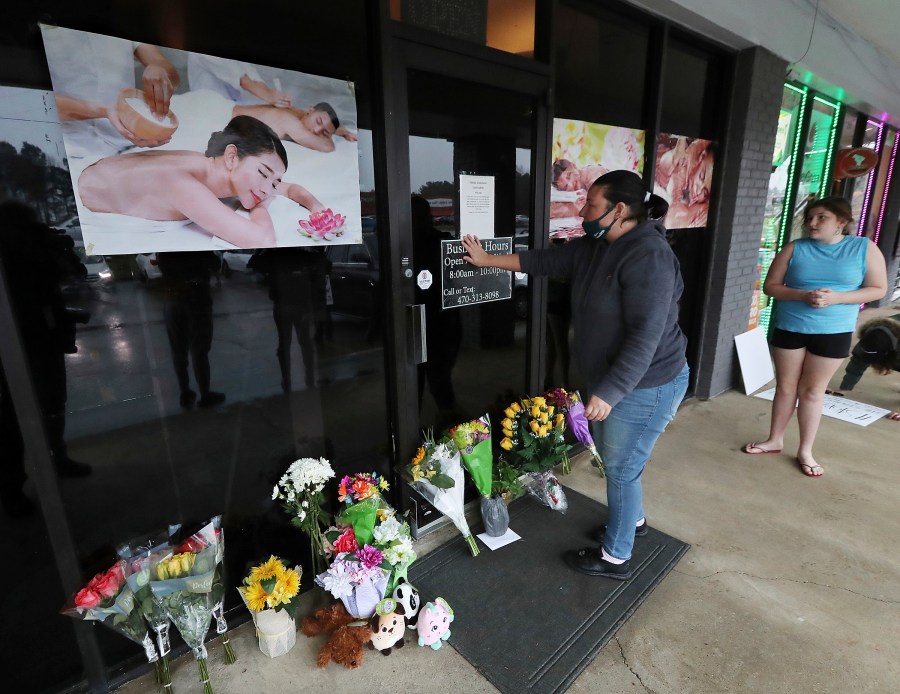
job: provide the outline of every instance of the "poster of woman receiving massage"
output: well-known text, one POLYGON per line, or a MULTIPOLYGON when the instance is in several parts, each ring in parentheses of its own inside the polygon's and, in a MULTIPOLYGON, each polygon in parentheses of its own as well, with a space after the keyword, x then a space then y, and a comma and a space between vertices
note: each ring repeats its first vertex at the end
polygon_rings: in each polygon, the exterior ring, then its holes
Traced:
POLYGON ((57 27, 41 26, 85 246, 90 254, 128 254, 150 252, 354 244, 362 242, 360 210, 356 104, 352 83, 57 27))

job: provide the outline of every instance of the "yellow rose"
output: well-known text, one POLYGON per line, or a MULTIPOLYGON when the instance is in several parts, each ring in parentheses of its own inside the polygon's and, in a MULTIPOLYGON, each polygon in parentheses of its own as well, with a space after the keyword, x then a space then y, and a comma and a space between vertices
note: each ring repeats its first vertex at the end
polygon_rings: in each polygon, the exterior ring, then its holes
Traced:
POLYGON ((546 403, 546 399, 543 397, 536 397, 532 398, 532 404, 540 406, 544 406, 546 403))
POLYGON ((506 438, 512 438, 513 434, 512 430, 510 429, 504 428, 503 427, 502 432, 506 438))
POLYGON ((536 420, 532 420, 529 424, 532 432, 536 433, 538 432, 540 428, 539 424, 536 420))
POLYGON ((501 421, 501 427, 505 429, 510 429, 513 427, 513 423, 511 418, 506 418, 501 421))
POLYGON ((512 419, 516 415, 516 411, 511 408, 513 407, 509 407, 504 410, 504 413, 508 419, 512 419))
POLYGON ((541 413, 541 408, 535 405, 531 408, 530 413, 532 417, 536 418, 540 417, 541 413))
POLYGON ((555 426, 560 426, 563 424, 564 420, 564 414, 560 413, 556 415, 555 422, 555 426))
POLYGON ((521 408, 518 403, 514 402, 510 406, 514 413, 519 412, 521 408))
POLYGON ((547 424, 549 420, 548 413, 544 412, 540 414, 539 418, 541 423, 543 424, 547 424))
POLYGON ((530 399, 524 399, 520 402, 524 407, 528 408, 532 407, 532 403, 530 399))
POLYGON ((555 409, 552 405, 548 405, 546 409, 548 415, 552 416, 555 410, 555 409))
POLYGON ((546 437, 548 433, 550 427, 548 426, 540 426, 538 429, 538 435, 541 439, 542 438, 546 437))
POLYGON ((512 442, 509 438, 505 438, 501 440, 500 445, 504 450, 511 450, 513 446, 512 442))

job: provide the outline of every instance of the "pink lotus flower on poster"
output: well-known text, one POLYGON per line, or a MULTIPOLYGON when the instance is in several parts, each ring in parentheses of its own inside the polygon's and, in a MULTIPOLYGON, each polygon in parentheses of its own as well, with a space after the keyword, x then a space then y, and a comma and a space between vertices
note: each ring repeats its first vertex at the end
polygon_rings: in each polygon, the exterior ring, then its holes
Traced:
POLYGON ((300 233, 315 240, 330 240, 344 232, 341 230, 346 220, 346 216, 333 212, 331 208, 311 213, 308 220, 299 220, 300 233))

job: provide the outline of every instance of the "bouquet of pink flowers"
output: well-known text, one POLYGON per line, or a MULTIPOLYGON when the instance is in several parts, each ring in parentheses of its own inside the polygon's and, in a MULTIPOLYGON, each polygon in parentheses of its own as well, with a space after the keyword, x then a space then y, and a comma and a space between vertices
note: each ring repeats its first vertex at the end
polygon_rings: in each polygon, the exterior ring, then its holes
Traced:
POLYGON ((386 596, 390 572, 380 566, 384 561, 384 554, 370 545, 365 545, 351 553, 338 553, 334 561, 328 569, 316 577, 315 582, 342 602, 348 613, 357 618, 366 619, 373 615, 377 604, 386 596))
POLYGON ((588 421, 585 415, 585 407, 578 391, 567 391, 560 387, 548 391, 546 395, 547 400, 554 404, 558 410, 564 413, 566 423, 578 442, 584 445, 592 455, 591 462, 600 472, 601 476, 605 475, 601 459, 591 434, 588 421))
POLYGON ((352 476, 345 476, 339 483, 339 501, 345 504, 345 509, 335 518, 338 524, 346 526, 352 526, 357 541, 363 545, 371 543, 378 512, 380 508, 388 507, 381 497, 381 492, 389 489, 388 481, 373 471, 372 473, 357 473, 352 476))
MULTIPOLYGON (((158 653, 148 632, 148 628, 141 610, 136 606, 134 593, 126 580, 126 562, 120 559, 107 570, 94 576, 87 585, 76 593, 62 610, 62 614, 79 619, 98 621, 144 647, 148 662, 157 663, 158 653)), ((171 687, 170 683, 161 682, 165 687, 171 687)))

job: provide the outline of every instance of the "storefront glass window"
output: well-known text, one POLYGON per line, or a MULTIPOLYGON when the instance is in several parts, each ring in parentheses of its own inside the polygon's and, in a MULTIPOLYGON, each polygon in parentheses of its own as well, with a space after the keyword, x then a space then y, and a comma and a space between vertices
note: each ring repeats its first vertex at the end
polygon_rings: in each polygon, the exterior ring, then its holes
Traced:
POLYGON ((535 0, 454 0, 450 2, 443 0, 391 0, 390 11, 392 19, 507 52, 530 57, 534 55, 535 13, 535 0))
POLYGON ((757 278, 753 292, 748 329, 761 325, 767 330, 771 311, 769 300, 761 290, 769 265, 780 247, 785 221, 785 205, 794 184, 796 155, 799 147, 798 139, 800 122, 807 98, 806 90, 789 85, 785 85, 781 108, 779 113, 775 144, 772 160, 773 172, 769 179, 764 220, 757 269, 757 278))
POLYGON ((555 92, 554 107, 556 116, 596 123, 605 123, 634 128, 642 128, 645 102, 645 77, 649 44, 649 28, 631 19, 594 7, 588 12, 573 4, 559 3, 555 27, 555 92))
POLYGON ((673 36, 670 40, 666 52, 662 83, 660 126, 662 132, 673 133, 712 140, 717 138, 721 106, 724 102, 721 96, 724 72, 728 64, 721 56, 673 36))
POLYGON ((789 241, 800 238, 803 232, 803 219, 806 205, 809 201, 822 196, 827 186, 826 176, 830 173, 834 150, 838 105, 818 96, 812 98, 812 105, 803 156, 801 171, 797 181, 797 191, 789 241))

